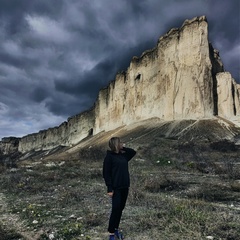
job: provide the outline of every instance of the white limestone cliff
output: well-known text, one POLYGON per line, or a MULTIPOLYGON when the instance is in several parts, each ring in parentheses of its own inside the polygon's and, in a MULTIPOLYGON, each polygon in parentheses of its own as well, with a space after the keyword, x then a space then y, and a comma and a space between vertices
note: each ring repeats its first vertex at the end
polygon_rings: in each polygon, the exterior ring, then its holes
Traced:
POLYGON ((147 119, 153 118, 157 118, 163 121, 170 121, 188 119, 209 119, 213 118, 217 115, 232 121, 240 126, 240 87, 231 76, 231 74, 225 72, 218 51, 213 48, 208 39, 208 25, 205 15, 191 20, 186 20, 180 29, 172 29, 166 34, 159 39, 156 47, 143 53, 141 57, 133 57, 127 71, 117 74, 115 80, 111 82, 108 86, 100 91, 94 106, 91 110, 79 114, 70 118, 59 126, 25 136, 19 140, 19 145, 18 150, 21 152, 27 152, 33 150, 51 149, 60 145, 69 146, 77 143, 89 135, 96 134, 102 131, 108 131, 126 125, 147 119))
POLYGON ((95 118, 93 109, 82 113, 72 117, 68 119, 68 121, 63 123, 58 127, 47 129, 49 130, 44 130, 37 133, 31 134, 23 137, 19 142, 19 148, 18 148, 20 152, 25 152, 33 150, 37 151, 44 149, 51 149, 61 145, 66 146, 70 146, 77 143, 84 138, 92 134, 93 132, 92 127, 93 129, 95 118))
POLYGON ((223 73, 218 73, 216 77, 217 79, 217 83, 218 103, 218 115, 224 118, 235 121, 238 119, 240 120, 240 85, 236 83, 229 72, 221 72, 223 73))
POLYGON ((2 155, 6 155, 14 153, 18 151, 19 141, 20 139, 19 138, 11 137, 5 137, 7 138, 3 138, 1 142, 0 140, 0 156, 2 155))
POLYGON ((146 52, 139 58, 134 56, 126 73, 118 74, 115 80, 107 88, 100 91, 96 107, 96 115, 95 132, 113 129, 119 126, 154 117, 158 117, 163 120, 193 119, 210 118, 213 116, 213 91, 212 66, 209 53, 208 30, 208 25, 205 17, 200 17, 190 21, 186 21, 180 29, 173 29, 164 36, 160 38, 156 48, 146 52))

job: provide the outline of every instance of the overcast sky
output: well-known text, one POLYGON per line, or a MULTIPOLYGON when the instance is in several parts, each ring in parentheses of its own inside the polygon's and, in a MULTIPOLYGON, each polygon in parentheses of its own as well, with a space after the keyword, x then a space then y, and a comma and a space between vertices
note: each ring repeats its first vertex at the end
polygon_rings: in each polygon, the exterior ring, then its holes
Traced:
POLYGON ((68 117, 75 115, 92 107, 100 89, 108 85, 118 71, 126 70, 133 56, 140 56, 142 52, 156 46, 158 38, 172 28, 181 26, 185 19, 191 19, 196 16, 206 15, 209 23, 209 40, 219 52, 226 71, 230 71, 237 82, 239 82, 240 68, 240 0, 121 0, 117 1, 111 0, 0 0, 0 137, 14 136, 19 137, 58 125, 67 120, 68 117))

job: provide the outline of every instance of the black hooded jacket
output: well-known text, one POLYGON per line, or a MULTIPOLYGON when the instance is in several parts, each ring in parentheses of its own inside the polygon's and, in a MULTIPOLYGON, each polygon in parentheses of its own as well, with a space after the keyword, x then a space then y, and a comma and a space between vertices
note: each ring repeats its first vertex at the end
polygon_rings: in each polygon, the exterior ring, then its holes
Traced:
POLYGON ((118 153, 108 150, 103 164, 103 177, 105 181, 107 188, 107 192, 111 192, 115 189, 128 188, 130 185, 130 180, 128 168, 128 162, 135 156, 136 152, 136 151, 130 148, 124 148, 118 153))

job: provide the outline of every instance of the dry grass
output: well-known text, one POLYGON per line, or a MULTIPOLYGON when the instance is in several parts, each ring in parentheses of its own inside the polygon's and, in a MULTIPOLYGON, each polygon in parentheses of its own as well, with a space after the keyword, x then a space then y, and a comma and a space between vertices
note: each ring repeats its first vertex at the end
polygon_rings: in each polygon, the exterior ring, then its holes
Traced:
MULTIPOLYGON (((176 145, 176 140, 163 140, 160 144, 150 147, 143 144, 131 145, 138 150, 137 156, 130 162, 131 186, 127 205, 122 218, 121 227, 126 233, 126 240, 139 239, 143 240, 154 239, 195 239, 200 240, 210 236, 219 239, 235 240, 240 239, 240 210, 239 206, 240 194, 239 180, 235 177, 240 175, 237 167, 238 159, 232 155, 239 154, 237 149, 221 158, 222 154, 218 154, 216 149, 210 151, 207 147, 199 150, 192 144, 182 146, 176 145), (225 163, 227 157, 231 160, 232 166, 228 168, 225 163), (219 172, 219 166, 225 169, 219 172)), ((74 155, 71 160, 33 163, 20 163, 17 171, 2 171, 0 179, 2 190, 7 198, 8 208, 4 210, 6 215, 8 211, 22 219, 24 227, 20 229, 15 226, 8 226, 0 225, 0 233, 3 239, 21 239, 21 233, 26 231, 39 233, 37 239, 76 239, 107 239, 106 229, 110 210, 110 204, 102 177, 102 159, 105 154, 97 149, 97 154, 91 155, 88 150, 80 152, 82 155, 74 155), (12 229, 12 233, 6 231, 6 227, 12 229)))

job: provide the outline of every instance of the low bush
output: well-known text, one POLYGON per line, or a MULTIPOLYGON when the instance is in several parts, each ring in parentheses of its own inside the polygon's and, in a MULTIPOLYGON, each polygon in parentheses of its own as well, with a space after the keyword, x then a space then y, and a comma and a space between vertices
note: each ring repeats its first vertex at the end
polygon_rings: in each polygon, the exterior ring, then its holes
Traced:
POLYGON ((220 141, 211 143, 210 146, 213 150, 219 151, 221 152, 236 151, 237 149, 234 142, 231 142, 227 140, 222 140, 220 141))
POLYGON ((16 230, 8 229, 4 228, 0 223, 0 239, 3 240, 24 240, 24 237, 20 234, 15 231, 16 230))
POLYGON ((163 178, 150 178, 145 181, 144 186, 145 190, 150 191, 148 192, 156 193, 162 191, 169 191, 183 189, 183 187, 180 183, 173 180, 170 180, 166 178, 162 177, 163 178))

